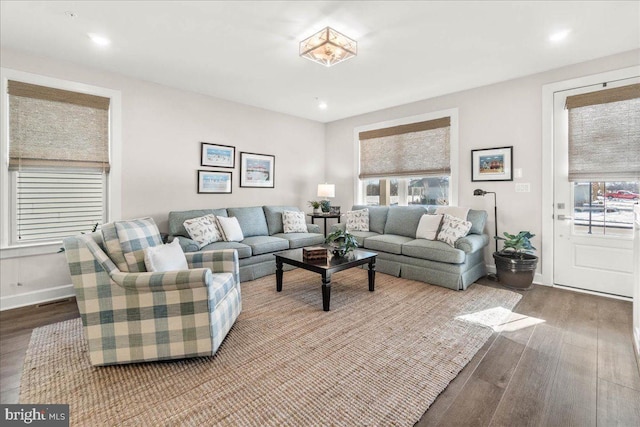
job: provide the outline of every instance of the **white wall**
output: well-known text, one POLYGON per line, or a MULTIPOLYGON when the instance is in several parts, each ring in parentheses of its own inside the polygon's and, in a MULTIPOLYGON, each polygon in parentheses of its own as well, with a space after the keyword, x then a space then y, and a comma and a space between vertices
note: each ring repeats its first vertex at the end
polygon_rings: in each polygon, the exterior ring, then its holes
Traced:
MULTIPOLYGON (((421 101, 329 123, 326 130, 326 145, 327 155, 326 176, 329 181, 336 184, 336 204, 348 209, 354 202, 354 181, 356 174, 354 167, 354 128, 370 124, 454 108, 458 108, 459 138, 459 184, 458 205, 488 210, 489 214, 487 229, 491 236, 494 228, 493 209, 493 200, 492 196, 478 197, 472 196, 475 188, 497 192, 499 234, 505 231, 514 232, 528 230, 537 236, 533 240, 534 247, 541 248, 542 214, 542 85, 550 83, 640 64, 640 51, 636 50, 604 58, 500 83, 421 101), (510 182, 471 182, 471 149, 514 146, 513 167, 523 169, 523 177, 510 182), (515 183, 530 183, 531 193, 515 193, 515 183)), ((495 248, 492 242, 485 251, 486 265, 494 265, 491 255, 495 248)), ((541 261, 538 266, 540 272, 541 261)))
MULTIPOLYGON (((1 50, 1 67, 122 91, 122 171, 121 218, 153 216, 162 231, 167 231, 168 211, 204 208, 271 205, 285 204, 307 209, 307 201, 315 197, 317 183, 324 182, 324 124, 125 77, 8 50, 1 50), (236 146, 237 160, 241 151, 276 155, 275 189, 239 188, 239 167, 233 169, 233 193, 226 195, 196 194, 197 169, 208 169, 200 166, 200 141, 236 146)), ((31 303, 44 299, 51 299, 70 294, 70 280, 63 254, 52 254, 12 258, 0 259, 0 308, 31 303)))

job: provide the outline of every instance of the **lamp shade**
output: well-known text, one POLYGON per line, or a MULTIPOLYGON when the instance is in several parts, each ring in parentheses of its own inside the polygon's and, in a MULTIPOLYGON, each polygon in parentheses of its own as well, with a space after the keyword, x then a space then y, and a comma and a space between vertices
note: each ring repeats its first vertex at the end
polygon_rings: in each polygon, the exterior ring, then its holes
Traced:
POLYGON ((317 196, 326 198, 331 197, 331 198, 335 197, 335 185, 333 184, 320 184, 319 183, 318 188, 317 196))

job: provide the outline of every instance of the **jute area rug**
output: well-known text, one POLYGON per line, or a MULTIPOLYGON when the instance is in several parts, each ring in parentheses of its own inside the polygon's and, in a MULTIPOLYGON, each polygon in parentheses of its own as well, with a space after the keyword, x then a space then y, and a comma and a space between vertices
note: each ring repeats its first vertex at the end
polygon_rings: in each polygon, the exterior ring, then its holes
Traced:
POLYGON ((276 425, 307 426, 412 426, 492 334, 492 328, 455 317, 481 312, 485 324, 499 324, 501 320, 485 313, 505 316, 521 297, 518 293, 475 284, 463 293, 377 273, 375 292, 368 292, 366 270, 353 269, 335 274, 332 281, 331 312, 323 312, 319 275, 297 269, 285 273, 283 291, 277 294, 274 275, 242 284, 243 311, 215 356, 186 360, 94 368, 89 364, 79 319, 54 324, 34 330, 25 360, 20 396, 20 403, 69 403, 71 424, 83 426, 117 425, 260 426, 276 425))

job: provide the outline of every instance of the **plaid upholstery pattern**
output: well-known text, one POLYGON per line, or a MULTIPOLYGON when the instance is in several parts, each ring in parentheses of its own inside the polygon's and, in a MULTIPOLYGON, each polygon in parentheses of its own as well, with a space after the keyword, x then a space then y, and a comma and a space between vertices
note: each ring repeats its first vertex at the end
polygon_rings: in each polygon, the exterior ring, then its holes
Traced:
POLYGON ((213 274, 209 268, 197 267, 191 270, 160 273, 138 273, 122 272, 104 252, 105 246, 100 232, 64 239, 65 251, 89 348, 90 362, 95 366, 213 355, 241 312, 240 284, 236 279, 238 273, 237 254, 232 250, 220 255, 206 255, 199 262, 205 264, 209 262, 221 269, 213 274))
POLYGON ((115 223, 102 224, 101 228, 102 236, 107 255, 115 264, 120 271, 129 271, 128 266, 124 257, 124 254, 121 248, 116 228, 115 223))
POLYGON ((128 267, 128 272, 145 272, 146 268, 144 262, 144 249, 148 247, 162 245, 162 240, 158 229, 153 219, 149 218, 145 218, 125 221, 119 221, 115 222, 116 229, 121 248, 128 267))

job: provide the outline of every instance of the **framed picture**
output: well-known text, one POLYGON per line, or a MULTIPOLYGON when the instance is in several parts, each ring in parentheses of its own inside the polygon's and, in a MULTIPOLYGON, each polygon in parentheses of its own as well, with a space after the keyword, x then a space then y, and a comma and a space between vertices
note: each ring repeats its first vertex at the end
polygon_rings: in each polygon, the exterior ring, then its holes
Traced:
POLYGON ((232 191, 232 172, 223 172, 202 170, 198 170, 198 194, 230 194, 232 191))
POLYGON ((274 188, 275 160, 275 156, 255 153, 240 152, 240 187, 274 188))
POLYGON ((513 181, 512 160, 513 146, 504 147, 485 149, 471 150, 472 175, 472 181, 513 181))
POLYGON ((223 145, 213 144, 202 142, 201 145, 201 166, 206 166, 228 168, 234 168, 235 164, 235 147, 223 145))

